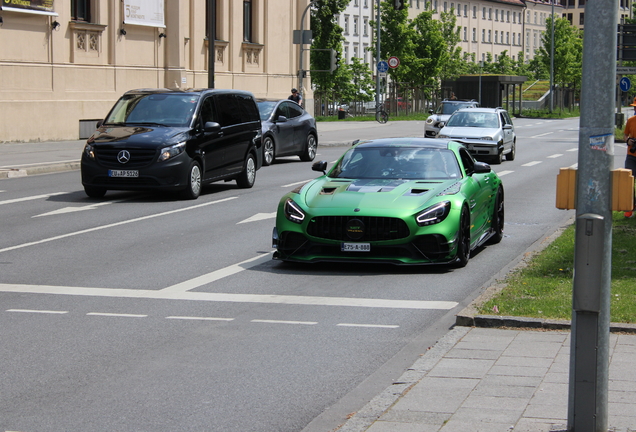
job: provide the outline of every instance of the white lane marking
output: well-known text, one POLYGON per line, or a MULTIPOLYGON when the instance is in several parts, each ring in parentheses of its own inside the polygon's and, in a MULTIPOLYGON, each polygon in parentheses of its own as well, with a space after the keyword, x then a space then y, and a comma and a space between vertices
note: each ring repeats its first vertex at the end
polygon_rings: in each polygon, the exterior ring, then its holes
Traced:
POLYGON ((0 253, 23 248, 30 246, 41 244, 74 236, 101 230, 154 218, 191 210, 231 200, 238 198, 239 197, 230 197, 228 198, 222 199, 189 207, 155 214, 132 219, 105 225, 91 228, 70 233, 31 242, 0 249, 0 253))
POLYGON ((86 314, 88 316, 94 316, 115 317, 121 317, 140 318, 144 318, 148 315, 134 314, 112 313, 91 312, 86 314))
POLYGON ((253 222, 258 221, 275 218, 276 216, 276 212, 271 212, 273 213, 258 213, 255 215, 249 218, 244 220, 237 223, 238 224, 253 222))
POLYGON ((534 161, 527 163, 522 165, 522 166, 526 166, 528 167, 536 165, 542 163, 542 161, 534 161))
POLYGON ((572 152, 580 150, 578 148, 577 146, 577 148, 572 148, 565 151, 569 152, 572 152))
POLYGON ((32 196, 13 199, 8 200, 0 201, 0 205, 11 204, 28 201, 40 199, 45 199, 54 196, 68 194, 68 192, 60 192, 56 193, 46 194, 32 196))
POLYGON ((304 184, 314 179, 308 179, 310 180, 306 180, 289 184, 284 185, 280 186, 286 188, 299 185, 304 184))
POLYGON ((253 323, 261 323, 282 324, 303 325, 315 325, 319 323, 315 322, 294 321, 276 320, 269 320, 255 319, 250 321, 253 323))
POLYGON ((67 311, 61 311, 41 310, 17 309, 9 309, 5 311, 8 312, 29 313, 50 314, 66 314, 69 312, 67 311))
POLYGON ((342 323, 338 324, 337 325, 337 326, 346 327, 353 327, 372 328, 399 328, 399 325, 385 325, 365 324, 364 324, 342 323))
POLYGON ((165 318, 167 319, 182 320, 192 320, 213 321, 232 321, 235 319, 233 318, 228 318, 210 317, 206 317, 184 316, 169 316, 165 318))
POLYGON ((106 201, 79 207, 65 207, 60 209, 45 213, 33 216, 31 217, 33 218, 45 216, 57 215, 88 210, 92 210, 96 209, 101 206, 108 205, 113 203, 117 203, 127 201, 125 200, 116 200, 112 201, 106 201))
POLYGON ((549 135, 553 134, 555 132, 548 132, 541 134, 532 136, 529 138, 538 138, 549 135))
POLYGON ((497 173, 498 176, 501 177, 514 172, 515 171, 505 170, 507 171, 502 171, 497 173))
POLYGON ((188 292, 167 292, 163 290, 147 290, 104 288, 74 287, 34 285, 0 284, 0 292, 87 296, 121 298, 176 300, 222 302, 273 304, 354 307, 425 310, 449 310, 457 306, 458 302, 444 301, 396 300, 387 299, 332 297, 279 295, 238 294, 224 293, 188 292))
POLYGON ((271 254, 274 252, 268 252, 246 260, 198 277, 170 286, 160 290, 162 292, 172 293, 185 292, 190 290, 240 272, 242 271, 271 260, 271 254))
POLYGON ((563 156, 563 154, 554 154, 552 155, 546 157, 548 158, 557 158, 563 156))

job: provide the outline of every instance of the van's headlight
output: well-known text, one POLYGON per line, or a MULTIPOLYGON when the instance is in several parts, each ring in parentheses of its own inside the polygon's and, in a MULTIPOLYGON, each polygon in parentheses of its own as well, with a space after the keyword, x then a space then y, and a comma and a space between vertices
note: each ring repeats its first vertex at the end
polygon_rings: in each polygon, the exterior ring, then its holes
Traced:
POLYGON ((443 221, 448 215, 450 211, 451 205, 450 201, 445 201, 434 205, 424 210, 416 215, 416 221, 419 226, 426 226, 436 224, 443 221))
POLYGON ((302 223, 305 217, 304 211, 291 199, 287 199, 284 206, 284 212, 287 219, 293 222, 300 224, 302 223))
POLYGON ((95 158, 95 152, 94 147, 90 144, 86 144, 84 150, 85 153, 87 157, 94 160, 95 158))
POLYGON ((171 158, 175 157, 184 152, 186 142, 182 142, 177 144, 161 149, 159 157, 157 162, 165 161, 171 158))

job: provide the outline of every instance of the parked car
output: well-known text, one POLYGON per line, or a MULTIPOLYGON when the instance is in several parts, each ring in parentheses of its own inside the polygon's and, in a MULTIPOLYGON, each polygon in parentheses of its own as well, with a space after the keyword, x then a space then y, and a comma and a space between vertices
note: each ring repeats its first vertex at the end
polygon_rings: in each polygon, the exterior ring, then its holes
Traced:
POLYGON ((439 132, 439 138, 450 139, 462 142, 476 159, 490 162, 496 164, 500 164, 505 156, 506 160, 514 161, 516 154, 516 136, 513 123, 507 111, 501 108, 465 108, 456 111, 451 115, 448 121, 439 132))
POLYGON ((273 236, 274 258, 285 261, 309 263, 316 262, 363 262, 405 265, 416 264, 450 264, 462 267, 467 264, 471 251, 487 242, 496 243, 502 241, 504 224, 504 190, 501 180, 488 164, 475 161, 462 144, 449 140, 418 138, 388 138, 359 143, 348 149, 327 173, 327 161, 315 162, 311 168, 324 174, 284 195, 279 202, 273 236))
POLYGON ((479 106, 479 102, 472 100, 443 100, 434 112, 432 109, 428 111, 430 115, 425 122, 425 131, 424 136, 427 137, 434 138, 438 135, 443 123, 447 122, 452 113, 461 108, 474 108, 479 106))
POLYGON ((193 90, 141 89, 126 92, 117 102, 86 143, 81 160, 81 177, 86 194, 90 197, 102 197, 109 190, 144 190, 179 191, 184 198, 195 199, 200 195, 202 186, 211 182, 236 180, 239 187, 249 188, 254 185, 257 171, 262 165, 261 121, 253 94, 247 91, 203 89, 193 90))
POLYGON ((268 166, 278 157, 296 155, 303 161, 311 161, 315 158, 318 142, 318 135, 315 119, 298 104, 289 100, 258 100, 257 103, 262 124, 263 148, 263 165, 268 166))

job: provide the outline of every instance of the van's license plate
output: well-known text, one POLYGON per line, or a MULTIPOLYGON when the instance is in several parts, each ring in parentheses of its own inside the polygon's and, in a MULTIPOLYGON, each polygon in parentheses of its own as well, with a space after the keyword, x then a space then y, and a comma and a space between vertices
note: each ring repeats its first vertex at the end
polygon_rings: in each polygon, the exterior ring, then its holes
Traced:
POLYGON ((370 243, 342 243, 341 246, 341 251, 344 252, 370 252, 370 243))
POLYGON ((109 170, 108 172, 108 176, 111 177, 139 177, 139 171, 137 170, 109 170))

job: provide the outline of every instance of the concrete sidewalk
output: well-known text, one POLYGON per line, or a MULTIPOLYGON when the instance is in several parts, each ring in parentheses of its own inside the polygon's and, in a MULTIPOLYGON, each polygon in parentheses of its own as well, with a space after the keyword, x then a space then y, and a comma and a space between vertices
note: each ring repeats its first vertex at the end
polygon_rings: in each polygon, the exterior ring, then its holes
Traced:
MULTIPOLYGON (((570 333, 566 331, 482 328, 456 326, 440 340, 391 386, 376 397, 337 431, 340 432, 539 432, 567 431, 570 333)), ((609 431, 620 432, 636 431, 636 334, 612 333, 610 339, 609 404, 609 431)))
POLYGON ((0 178, 20 177, 29 175, 72 170, 79 170, 81 153, 87 140, 73 140, 68 141, 37 142, 29 143, 0 143, 0 178))

